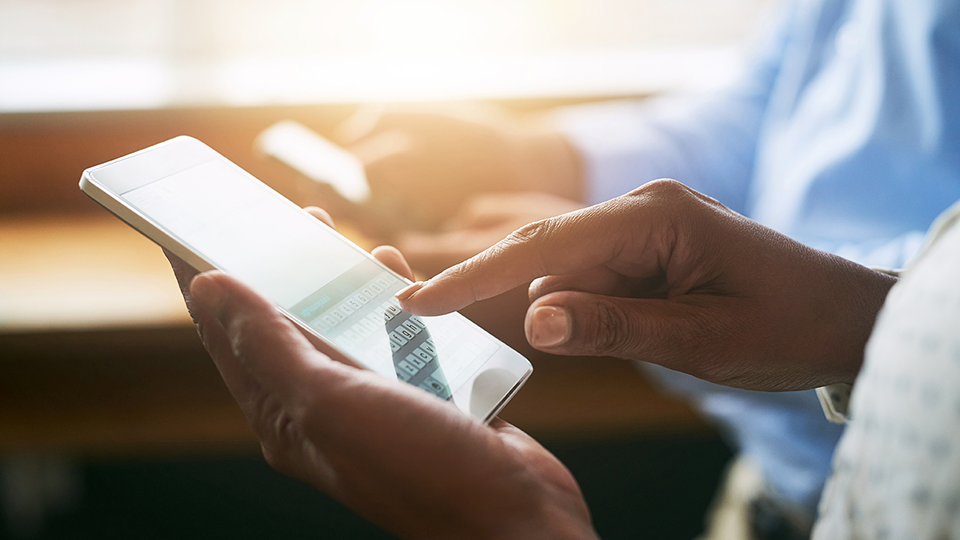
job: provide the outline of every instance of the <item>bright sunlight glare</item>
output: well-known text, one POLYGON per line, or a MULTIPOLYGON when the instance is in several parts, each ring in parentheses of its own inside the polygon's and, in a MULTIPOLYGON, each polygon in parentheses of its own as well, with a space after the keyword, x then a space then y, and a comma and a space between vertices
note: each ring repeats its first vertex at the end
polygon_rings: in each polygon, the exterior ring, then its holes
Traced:
POLYGON ((265 104, 528 97, 597 97, 640 94, 721 81, 735 71, 738 50, 759 14, 775 0, 270 0, 0 0, 0 111, 59 110, 238 104, 265 104))

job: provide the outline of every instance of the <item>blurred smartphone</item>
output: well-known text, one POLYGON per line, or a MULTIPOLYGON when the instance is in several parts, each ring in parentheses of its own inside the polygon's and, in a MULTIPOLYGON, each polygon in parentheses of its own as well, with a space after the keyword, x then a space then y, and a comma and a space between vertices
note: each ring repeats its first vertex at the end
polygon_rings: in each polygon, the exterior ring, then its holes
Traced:
POLYGON ((201 271, 219 269, 243 281, 274 302, 283 313, 332 356, 413 385, 453 403, 464 412, 486 421, 494 417, 533 372, 527 359, 457 313, 436 317, 417 317, 401 310, 394 294, 410 283, 367 253, 204 144, 190 137, 179 137, 84 171, 80 184, 82 191, 134 228, 201 271))
POLYGON ((346 218, 368 235, 383 239, 390 239, 399 231, 407 229, 421 230, 430 228, 425 209, 416 206, 406 194, 397 192, 391 185, 382 185, 373 193, 367 179, 363 164, 356 156, 305 126, 292 120, 283 120, 272 125, 258 135, 254 147, 261 153, 284 164, 305 179, 303 193, 310 202, 326 209, 334 216, 346 218))
POLYGON ((255 142, 256 148, 263 153, 287 165, 315 183, 326 185, 341 199, 351 205, 361 205, 367 202, 370 196, 370 189, 365 174, 363 165, 357 157, 298 122, 286 120, 274 124, 259 134, 255 142))

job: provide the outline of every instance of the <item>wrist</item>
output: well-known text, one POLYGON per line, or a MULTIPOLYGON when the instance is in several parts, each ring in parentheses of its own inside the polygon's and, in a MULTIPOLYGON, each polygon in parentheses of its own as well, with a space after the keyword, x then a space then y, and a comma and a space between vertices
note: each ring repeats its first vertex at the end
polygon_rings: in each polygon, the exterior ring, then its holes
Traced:
MULTIPOLYGON (((834 384, 853 384, 859 373, 862 365, 867 342, 872 334, 876 319, 891 288, 899 281, 894 276, 869 269, 837 257, 841 264, 851 269, 843 273, 845 279, 838 280, 838 287, 833 290, 828 300, 836 300, 846 297, 845 301, 832 304, 844 307, 835 311, 836 338, 829 348, 838 355, 835 369, 825 370, 824 377, 814 386, 822 386, 834 384)), ((825 356, 829 353, 824 351, 825 356)))

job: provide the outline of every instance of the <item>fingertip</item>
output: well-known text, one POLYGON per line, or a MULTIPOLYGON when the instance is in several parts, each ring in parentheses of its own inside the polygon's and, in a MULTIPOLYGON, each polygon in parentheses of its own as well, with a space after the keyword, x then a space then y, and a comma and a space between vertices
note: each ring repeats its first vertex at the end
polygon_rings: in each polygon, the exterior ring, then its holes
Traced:
POLYGON ((321 208, 314 206, 304 207, 305 211, 321 221, 331 228, 336 230, 336 226, 330 214, 325 210, 321 208))
POLYGON ((454 310, 437 310, 432 304, 429 291, 425 296, 423 292, 431 288, 431 280, 426 281, 417 282, 398 292, 396 296, 403 310, 415 315, 428 316, 434 316, 444 314, 454 310))
POLYGON ((543 296, 543 286, 545 279, 549 276, 545 276, 533 279, 528 287, 528 299, 531 303, 541 296, 543 296))
POLYGON ((401 251, 394 247, 387 245, 375 247, 370 253, 379 261, 395 272, 410 280, 414 280, 414 275, 412 270, 401 251))
POLYGON ((395 296, 399 301, 403 302, 408 300, 415 294, 424 286, 424 282, 420 281, 413 283, 395 294, 395 296))
POLYGON ((199 292, 202 294, 207 294, 204 289, 213 288, 220 288, 221 286, 217 282, 224 273, 218 270, 209 270, 211 271, 202 272, 195 275, 190 282, 190 287, 192 292, 199 292))
POLYGON ((226 296, 223 286, 220 282, 220 277, 225 274, 216 270, 200 273, 193 277, 190 283, 190 292, 194 302, 201 307, 220 319, 226 296))

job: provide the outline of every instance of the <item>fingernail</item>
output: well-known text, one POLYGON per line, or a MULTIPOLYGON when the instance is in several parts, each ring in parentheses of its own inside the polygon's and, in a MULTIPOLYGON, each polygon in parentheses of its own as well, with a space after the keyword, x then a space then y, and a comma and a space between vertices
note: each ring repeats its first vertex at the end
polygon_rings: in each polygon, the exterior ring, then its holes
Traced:
POLYGON ((424 282, 420 281, 413 283, 395 294, 396 298, 401 301, 405 301, 424 286, 424 282))
POLYGON ((219 315, 225 302, 225 295, 223 289, 216 279, 212 279, 210 271, 196 275, 192 280, 190 286, 190 291, 194 301, 219 318, 219 315))
POLYGON ((570 326, 568 315, 564 309, 552 306, 543 306, 535 309, 529 318, 526 330, 528 340, 534 347, 550 347, 562 344, 569 338, 570 326))

